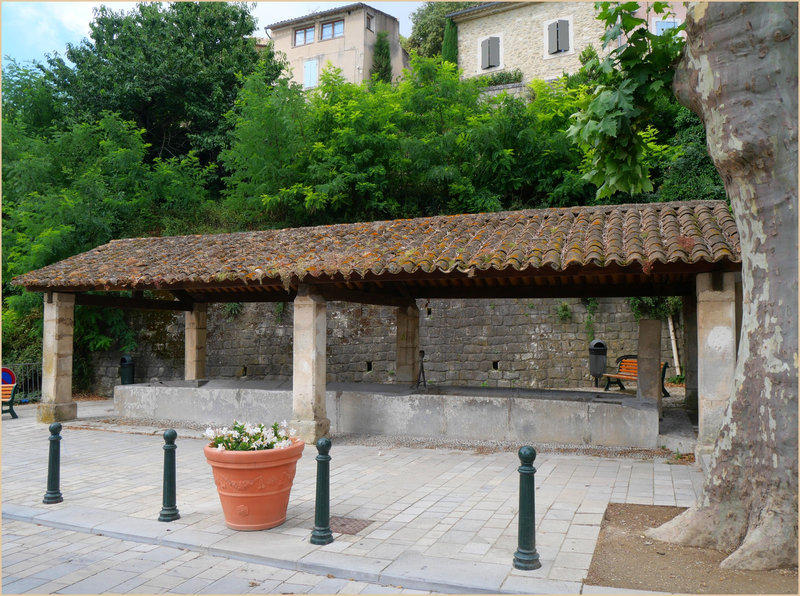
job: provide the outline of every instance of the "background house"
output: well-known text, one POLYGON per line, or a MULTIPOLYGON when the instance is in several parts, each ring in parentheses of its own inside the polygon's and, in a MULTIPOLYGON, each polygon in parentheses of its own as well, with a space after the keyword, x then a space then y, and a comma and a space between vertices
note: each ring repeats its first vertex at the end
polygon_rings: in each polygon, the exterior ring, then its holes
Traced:
POLYGON ((370 78, 375 44, 378 32, 386 30, 390 47, 393 78, 400 77, 403 68, 408 68, 408 56, 399 44, 399 23, 396 18, 363 3, 356 3, 346 6, 315 13, 270 25, 266 29, 274 43, 275 50, 286 55, 291 68, 293 80, 309 89, 317 86, 320 74, 329 61, 334 67, 340 68, 345 79, 350 82, 359 83, 370 78))
MULTIPOLYGON (((534 79, 552 80, 565 73, 572 74, 581 69, 580 54, 590 44, 600 53, 602 49, 600 39, 604 32, 604 26, 597 18, 593 2, 496 2, 484 4, 452 13, 448 15, 457 26, 458 52, 458 65, 466 77, 477 76, 518 69, 522 72, 522 82, 527 83, 534 79)), ((647 18, 650 29, 655 32, 679 25, 685 17, 685 7, 676 3, 673 9, 675 16, 667 17, 651 14, 647 18)), ((637 16, 646 17, 647 5, 643 4, 637 16)))

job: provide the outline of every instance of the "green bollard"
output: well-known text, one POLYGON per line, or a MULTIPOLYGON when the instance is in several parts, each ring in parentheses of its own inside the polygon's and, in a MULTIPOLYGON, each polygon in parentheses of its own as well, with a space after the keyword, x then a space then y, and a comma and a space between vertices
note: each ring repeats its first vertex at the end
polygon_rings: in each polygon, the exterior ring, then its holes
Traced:
POLYGON ((532 464, 536 456, 535 448, 529 446, 524 446, 519 449, 518 455, 522 465, 518 469, 520 476, 518 541, 518 548, 514 555, 513 564, 514 568, 522 570, 534 570, 540 568, 541 564, 535 545, 535 490, 534 475, 536 471, 532 464))
POLYGON ((329 463, 331 458, 328 454, 331 447, 331 441, 327 438, 322 438, 317 441, 316 445, 319 455, 315 458, 318 463, 317 470, 316 500, 315 513, 315 526, 310 539, 311 544, 324 545, 334 541, 330 527, 330 476, 329 463))
POLYGON ((63 496, 59 489, 60 481, 60 447, 62 424, 55 422, 49 426, 50 436, 47 486, 47 490, 43 499, 43 504, 53 504, 63 502, 63 496))
POLYGON ((176 448, 175 441, 177 437, 177 432, 173 429, 168 429, 163 435, 165 441, 164 452, 163 489, 162 509, 157 521, 170 522, 180 518, 176 502, 176 448))

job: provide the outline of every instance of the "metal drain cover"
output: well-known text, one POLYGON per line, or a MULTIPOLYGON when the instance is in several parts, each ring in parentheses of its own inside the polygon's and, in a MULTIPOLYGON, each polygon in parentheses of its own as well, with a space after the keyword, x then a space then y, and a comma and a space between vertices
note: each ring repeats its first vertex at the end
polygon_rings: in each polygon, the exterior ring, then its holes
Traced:
POLYGON ((344 534, 356 534, 374 522, 371 520, 364 520, 360 519, 334 516, 330 516, 330 527, 332 532, 344 534))

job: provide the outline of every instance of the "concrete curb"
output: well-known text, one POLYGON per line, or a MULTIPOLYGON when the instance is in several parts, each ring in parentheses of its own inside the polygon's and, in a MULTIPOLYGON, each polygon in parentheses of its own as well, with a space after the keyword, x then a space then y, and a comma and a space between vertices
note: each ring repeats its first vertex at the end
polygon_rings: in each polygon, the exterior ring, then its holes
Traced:
MULTIPOLYGON (((510 566, 427 556, 416 553, 407 553, 394 560, 352 556, 340 553, 317 550, 303 536, 294 541, 284 536, 270 536, 271 547, 286 553, 286 557, 259 555, 249 550, 265 538, 255 533, 242 533, 227 537, 173 526, 167 523, 131 517, 122 517, 116 512, 79 506, 70 506, 55 510, 3 503, 2 518, 60 529, 111 537, 122 540, 177 548, 290 570, 323 575, 332 575, 336 578, 388 585, 396 585, 404 588, 445 593, 503 594, 535 593, 548 594, 580 594, 582 583, 516 576, 506 579, 510 566), (502 587, 510 582, 514 589, 502 587)), ((617 589, 609 588, 607 592, 593 593, 613 593, 617 589)))

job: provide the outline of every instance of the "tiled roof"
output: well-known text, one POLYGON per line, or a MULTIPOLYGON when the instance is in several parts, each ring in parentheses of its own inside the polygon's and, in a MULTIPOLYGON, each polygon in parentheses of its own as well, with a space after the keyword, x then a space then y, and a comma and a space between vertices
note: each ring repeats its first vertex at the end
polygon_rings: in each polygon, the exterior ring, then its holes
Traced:
POLYGON ((374 278, 389 279, 396 274, 434 273, 479 275, 490 270, 511 272, 576 271, 585 268, 622 268, 641 273, 658 264, 741 263, 738 230, 725 202, 695 201, 531 210, 459 215, 226 234, 120 239, 14 279, 13 283, 37 290, 59 289, 63 290, 202 287, 224 285, 294 283, 301 281, 374 278))
POLYGON ((362 8, 381 13, 397 20, 396 18, 380 10, 366 4, 358 2, 322 11, 307 14, 296 18, 288 19, 268 25, 263 29, 272 30, 282 28, 294 24, 313 20, 362 8))

